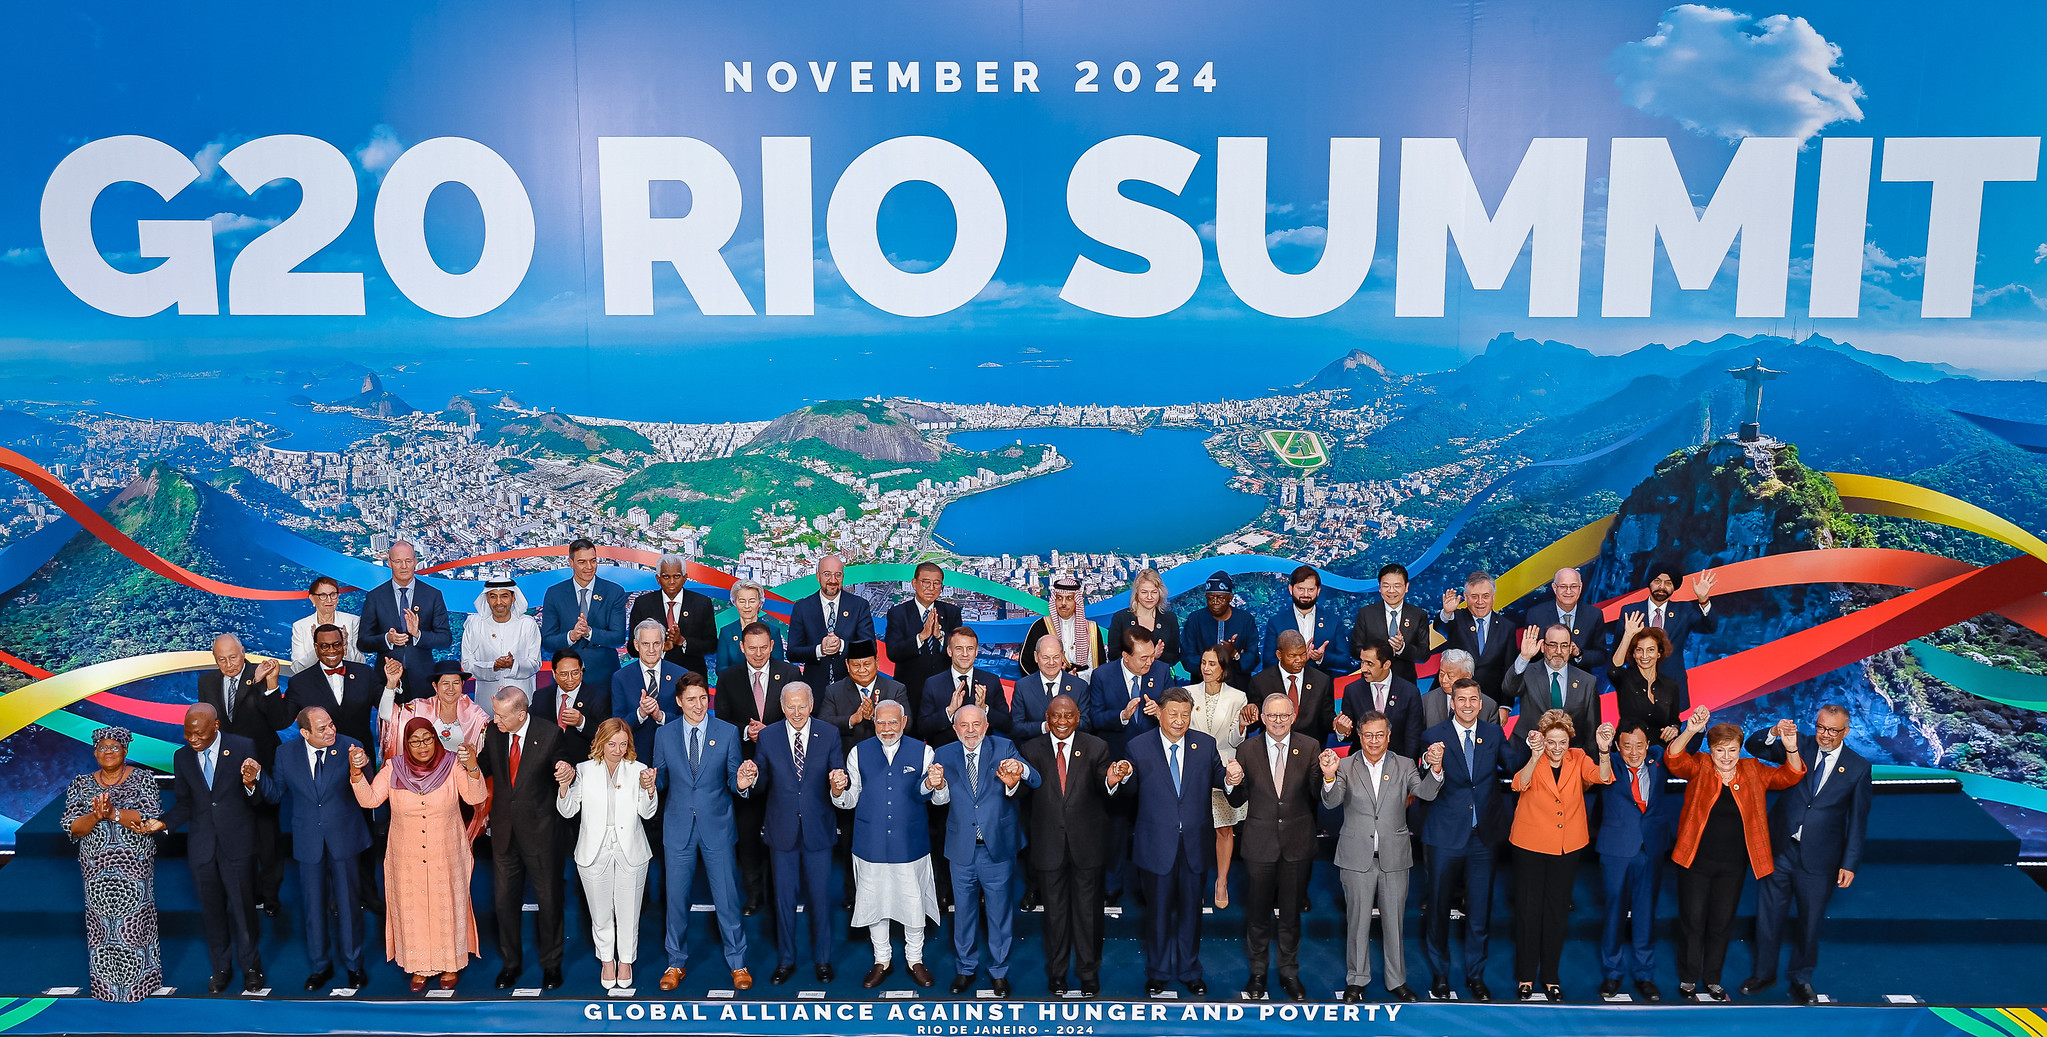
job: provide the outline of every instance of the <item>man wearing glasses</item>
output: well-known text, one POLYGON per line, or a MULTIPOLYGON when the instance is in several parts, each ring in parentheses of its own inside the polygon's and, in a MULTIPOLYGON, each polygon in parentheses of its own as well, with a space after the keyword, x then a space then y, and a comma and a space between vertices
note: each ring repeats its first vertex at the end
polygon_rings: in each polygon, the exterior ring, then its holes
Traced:
POLYGON ((1596 684, 1591 675, 1571 662, 1574 654, 1579 649, 1570 629, 1560 624, 1553 624, 1539 634, 1533 625, 1521 631, 1519 655, 1513 665, 1514 679, 1508 686, 1518 689, 1520 721, 1516 732, 1526 734, 1521 724, 1531 725, 1549 709, 1561 709, 1570 714, 1576 731, 1572 744, 1588 753, 1593 752, 1593 733, 1599 725, 1599 707, 1596 684), (1542 666, 1530 665, 1538 653, 1543 657, 1542 666))
POLYGON ((1244 777, 1226 796, 1232 805, 1249 804, 1240 842, 1245 868, 1245 948, 1249 973, 1244 995, 1258 1001, 1267 997, 1267 965, 1276 927, 1279 983, 1289 1000, 1304 1001, 1307 993, 1299 977, 1300 918, 1316 850, 1316 809, 1321 789, 1317 778, 1321 741, 1293 731, 1297 708, 1284 692, 1267 695, 1262 705, 1263 733, 1239 745, 1236 757, 1244 777))
POLYGON ((314 609, 313 614, 296 620, 291 629, 291 676, 319 665, 319 654, 315 646, 314 630, 319 626, 332 625, 339 627, 345 634, 345 662, 362 663, 366 659, 357 646, 358 616, 338 610, 340 592, 337 580, 323 575, 315 578, 309 586, 308 597, 314 609))

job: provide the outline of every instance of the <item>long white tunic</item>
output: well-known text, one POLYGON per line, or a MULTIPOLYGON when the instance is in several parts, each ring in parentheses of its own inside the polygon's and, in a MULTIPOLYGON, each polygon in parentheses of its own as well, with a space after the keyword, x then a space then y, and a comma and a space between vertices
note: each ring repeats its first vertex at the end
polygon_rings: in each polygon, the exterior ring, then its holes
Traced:
POLYGON ((491 697, 502 687, 516 687, 526 692, 530 704, 541 663, 541 639, 537 622, 525 613, 527 605, 522 592, 515 589, 511 615, 505 623, 499 623, 492 618, 485 597, 480 594, 475 604, 476 612, 465 619, 461 657, 463 668, 472 674, 476 703, 489 711, 491 697), (512 667, 502 670, 494 669, 496 661, 507 653, 512 656, 512 667))
MULTIPOLYGON (((940 919, 931 862, 928 854, 913 861, 902 863, 881 863, 866 861, 856 855, 852 859, 855 883, 854 911, 850 924, 858 929, 883 921, 894 921, 907 926, 925 926, 927 919, 940 919)), ((846 769, 849 781, 848 790, 831 800, 840 809, 857 810, 861 786, 860 770, 857 761, 849 759, 846 769)), ((877 740, 854 747, 856 752, 881 750, 891 767, 901 744, 886 747, 877 740)), ((927 771, 934 761, 934 751, 926 744, 919 770, 927 771)), ((923 824, 923 819, 920 815, 910 823, 923 824)))

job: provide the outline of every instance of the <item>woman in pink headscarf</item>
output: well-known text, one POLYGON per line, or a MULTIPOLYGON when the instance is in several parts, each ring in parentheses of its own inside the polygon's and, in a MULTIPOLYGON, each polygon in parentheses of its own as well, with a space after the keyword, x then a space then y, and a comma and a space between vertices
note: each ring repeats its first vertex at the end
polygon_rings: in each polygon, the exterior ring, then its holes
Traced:
POLYGON ((360 746, 351 749, 350 781, 359 804, 367 808, 390 802, 391 812, 385 867, 387 957, 411 975, 411 990, 419 993, 437 973, 443 989, 454 989, 469 956, 478 955, 478 937, 469 894, 473 860, 461 813, 460 803, 480 804, 487 794, 472 747, 464 743, 452 754, 444 747, 430 718, 415 716, 404 723, 402 735, 403 754, 389 761, 372 783, 361 771, 370 761, 360 746))

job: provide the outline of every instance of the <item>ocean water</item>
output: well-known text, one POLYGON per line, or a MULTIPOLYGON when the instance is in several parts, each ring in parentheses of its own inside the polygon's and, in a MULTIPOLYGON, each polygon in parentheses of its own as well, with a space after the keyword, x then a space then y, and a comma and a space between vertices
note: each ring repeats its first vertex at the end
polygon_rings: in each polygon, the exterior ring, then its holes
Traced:
POLYGON ((1259 515, 1267 498, 1234 490, 1226 484, 1230 473, 1210 459, 1202 444, 1207 435, 1200 430, 1152 429, 1139 435, 1107 429, 1057 428, 954 434, 951 442, 968 449, 989 450, 1017 441, 1053 444, 1072 464, 1064 470, 969 496, 946 507, 935 532, 964 554, 1047 554, 1052 550, 1080 552, 1154 553, 1185 549, 1230 532, 1259 515))

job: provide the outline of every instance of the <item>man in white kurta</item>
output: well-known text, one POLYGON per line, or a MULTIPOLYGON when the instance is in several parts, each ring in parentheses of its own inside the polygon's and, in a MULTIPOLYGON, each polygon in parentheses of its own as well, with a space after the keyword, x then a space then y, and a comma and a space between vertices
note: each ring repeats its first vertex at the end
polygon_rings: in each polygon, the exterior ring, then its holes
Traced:
POLYGON ((474 679, 474 696, 480 706, 489 710, 492 695, 501 688, 515 687, 525 692, 530 705, 541 663, 540 634, 537 622, 525 613, 528 607, 522 592, 511 579, 491 579, 474 603, 475 611, 464 623, 461 663, 474 679))
POLYGON ((885 699, 874 708, 875 737, 855 745, 847 760, 848 787, 832 799, 835 806, 853 811, 852 863, 856 886, 852 926, 868 927, 875 961, 862 983, 867 990, 879 986, 893 971, 890 922, 904 925, 907 969, 917 986, 932 987, 934 980, 923 960, 926 920, 940 917, 932 869, 926 808, 936 790, 945 788, 942 773, 934 763, 931 748, 916 739, 903 737, 905 714, 900 702, 885 699))

